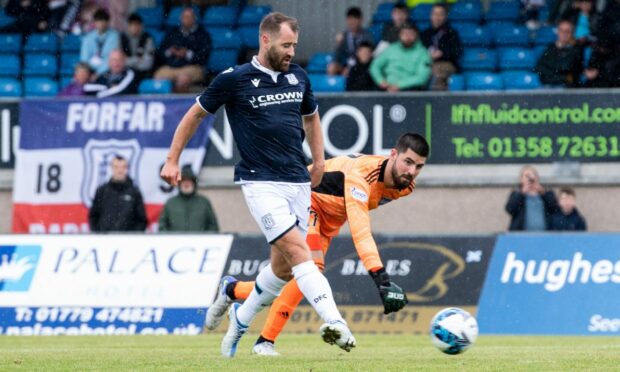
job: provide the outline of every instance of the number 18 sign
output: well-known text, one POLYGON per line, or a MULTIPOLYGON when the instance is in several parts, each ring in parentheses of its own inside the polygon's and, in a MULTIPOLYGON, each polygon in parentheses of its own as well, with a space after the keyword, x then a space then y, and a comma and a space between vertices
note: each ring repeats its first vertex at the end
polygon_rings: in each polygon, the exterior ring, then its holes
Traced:
MULTIPOLYGON (((139 187, 143 195, 150 227, 156 222, 162 206, 174 191, 159 178, 159 171, 165 160, 167 150, 177 125, 193 101, 187 98, 157 99, 125 98, 119 99, 95 100, 24 100, 20 105, 20 118, 21 134, 15 169, 13 224, 13 233, 73 233, 88 232, 88 209, 91 205, 97 187, 110 180, 110 160, 119 155, 128 160, 130 176, 134 184, 139 187)), ((197 174, 205 156, 209 129, 214 116, 209 116, 206 125, 201 125, 183 153, 180 165, 190 164, 197 174)))

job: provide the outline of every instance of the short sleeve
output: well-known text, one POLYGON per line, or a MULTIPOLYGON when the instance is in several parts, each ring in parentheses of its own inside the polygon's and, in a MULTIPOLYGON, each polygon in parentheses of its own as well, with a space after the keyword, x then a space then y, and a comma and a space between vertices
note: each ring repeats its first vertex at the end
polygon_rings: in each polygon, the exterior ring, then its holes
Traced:
POLYGON ((224 71, 217 76, 206 89, 203 93, 197 96, 196 101, 204 110, 211 114, 215 114, 218 109, 223 105, 229 102, 233 92, 236 74, 233 68, 224 71))
POLYGON ((304 72, 306 82, 305 91, 304 90, 303 100, 301 104, 301 116, 311 115, 315 113, 318 109, 318 105, 316 102, 311 85, 310 80, 304 72))

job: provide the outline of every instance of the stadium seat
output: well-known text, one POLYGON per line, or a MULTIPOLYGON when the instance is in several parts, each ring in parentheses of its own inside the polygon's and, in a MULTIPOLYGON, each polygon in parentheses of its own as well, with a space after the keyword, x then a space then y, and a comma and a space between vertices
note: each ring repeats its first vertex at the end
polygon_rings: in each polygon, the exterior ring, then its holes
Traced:
POLYGON ((499 66, 500 70, 530 70, 535 67, 537 60, 536 56, 532 50, 527 48, 503 48, 498 50, 499 58, 499 66))
POLYGON ((239 18, 238 23, 239 26, 258 26, 264 16, 269 13, 273 9, 269 6, 257 6, 247 5, 242 11, 239 18))
POLYGON ((242 27, 238 29, 239 35, 241 37, 242 43, 246 48, 253 49, 259 49, 259 33, 258 26, 248 26, 246 27, 242 27))
MULTIPOLYGON (((186 6, 174 6, 169 12, 165 20, 165 26, 169 28, 176 27, 180 25, 180 17, 182 13, 186 6)), ((199 21, 200 17, 200 8, 194 4, 192 7, 197 20, 199 21)))
POLYGON ((59 89, 62 89, 69 85, 72 81, 73 80, 72 76, 62 76, 60 79, 59 85, 59 89))
POLYGON ((525 26, 511 25, 503 25, 495 27, 493 36, 496 47, 509 46, 528 46, 530 43, 529 31, 525 26))
POLYGON ((164 12, 162 7, 145 7, 141 8, 137 8, 135 12, 142 18, 145 28, 161 28, 163 24, 164 18, 164 12))
POLYGON ((209 57, 209 61, 207 66, 208 70, 214 73, 218 73, 230 67, 234 67, 237 63, 239 52, 238 50, 230 49, 216 49, 211 52, 209 57))
POLYGON ((448 90, 451 91, 463 91, 465 87, 465 79, 463 75, 458 74, 454 74, 449 77, 448 82, 448 90))
POLYGON ((61 55, 60 74, 63 75, 73 75, 75 66, 79 63, 80 59, 80 55, 77 53, 64 53, 61 55))
POLYGON ((24 81, 24 92, 26 97, 30 97, 55 96, 58 94, 58 83, 50 78, 26 78, 24 81))
POLYGON ((485 19, 487 22, 504 21, 510 21, 515 22, 519 19, 520 13, 520 3, 517 1, 492 1, 488 10, 485 14, 485 19))
POLYGON ((466 88, 468 91, 473 90, 503 90, 503 82, 502 78, 499 74, 478 72, 479 73, 470 73, 466 74, 465 81, 466 88))
MULTIPOLYGON (((8 26, 14 23, 16 19, 6 14, 5 13, 3 9, 0 9, 0 27, 3 27, 8 26)), ((6 6, 6 3, 4 3, 4 6, 6 6)))
POLYGON ((24 52, 29 53, 56 53, 58 49, 58 38, 55 34, 49 33, 42 33, 40 34, 32 34, 28 37, 24 46, 24 52))
POLYGON ((410 12, 410 20, 414 22, 417 26, 421 22, 430 22, 430 15, 433 4, 421 3, 414 8, 410 12))
POLYGON ((532 48, 532 52, 537 61, 540 58, 547 48, 547 45, 539 45, 532 48))
POLYGON ((505 90, 526 90, 539 89, 542 85, 537 74, 529 71, 506 71, 501 73, 505 90))
POLYGON ((17 54, 20 53, 22 46, 22 38, 20 34, 0 34, 0 53, 13 53, 17 54))
POLYGON ((237 19, 237 9, 233 7, 227 6, 211 6, 206 10, 203 20, 203 24, 208 30, 212 27, 217 27, 232 28, 235 26, 237 19))
POLYGON ((0 76, 7 77, 15 77, 20 74, 21 66, 20 58, 14 54, 0 54, 0 76))
POLYGON ((383 23, 391 21, 391 13, 394 6, 394 3, 390 2, 383 2, 385 3, 380 3, 377 8, 377 9, 372 18, 372 22, 375 23, 383 23))
POLYGON ((454 4, 453 4, 449 12, 449 20, 452 22, 471 22, 478 23, 482 18, 482 6, 480 2, 466 1, 460 1, 454 4))
POLYGON ((554 28, 550 26, 544 26, 540 28, 535 32, 534 43, 536 45, 542 45, 546 46, 549 44, 553 43, 557 40, 557 36, 556 32, 554 28))
POLYGON ((416 25, 419 31, 421 32, 431 27, 430 23, 429 21, 425 22, 421 21, 420 22, 416 22, 416 25))
POLYGON ((242 44, 241 38, 237 32, 233 30, 217 29, 211 29, 209 31, 212 41, 212 49, 240 49, 242 44))
POLYGON ((491 49, 474 48, 470 48, 464 50, 463 56, 461 60, 461 65, 462 69, 466 71, 481 70, 495 70, 497 66, 497 55, 496 51, 491 49))
POLYGON ((51 54, 33 53, 35 54, 26 54, 24 58, 24 65, 23 74, 27 76, 43 76, 52 77, 56 75, 57 71, 57 61, 55 56, 51 54))
POLYGON ((346 87, 346 81, 345 77, 341 76, 331 76, 324 74, 309 74, 309 78, 312 86, 312 89, 316 92, 344 92, 346 87))
POLYGON ((138 89, 140 94, 168 94, 172 92, 172 82, 169 80, 164 80, 146 79, 140 82, 139 89, 138 89))
POLYGON ((326 72, 328 64, 332 62, 334 56, 330 53, 324 52, 319 52, 313 54, 310 59, 306 68, 307 73, 317 73, 321 74, 326 72))
POLYGON ((379 44, 381 40, 381 36, 383 36, 383 28, 384 24, 382 23, 374 23, 368 27, 368 31, 372 34, 372 40, 375 44, 379 44))
POLYGON ((62 52, 79 53, 81 48, 81 39, 78 35, 68 34, 62 38, 60 46, 62 52))
POLYGON ((465 47, 490 47, 492 44, 492 36, 488 29, 482 26, 469 23, 460 23, 456 24, 453 24, 453 26, 457 31, 462 42, 465 47))
POLYGON ((17 79, 13 78, 0 78, 0 97, 20 97, 22 94, 22 90, 21 83, 17 79))

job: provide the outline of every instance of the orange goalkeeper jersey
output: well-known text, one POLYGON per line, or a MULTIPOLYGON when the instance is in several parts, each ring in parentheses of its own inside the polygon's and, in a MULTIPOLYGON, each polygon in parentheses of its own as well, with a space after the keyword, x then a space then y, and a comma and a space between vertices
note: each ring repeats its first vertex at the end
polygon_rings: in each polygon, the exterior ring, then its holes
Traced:
POLYGON ((388 160, 387 156, 363 155, 348 155, 330 159, 325 162, 325 172, 320 185, 312 189, 312 209, 317 212, 320 222, 320 232, 323 236, 332 237, 337 235, 342 225, 348 220, 355 247, 366 268, 371 271, 383 267, 377 248, 371 232, 369 211, 389 202, 410 194, 415 189, 415 180, 404 190, 391 189, 384 187, 383 176, 388 160))

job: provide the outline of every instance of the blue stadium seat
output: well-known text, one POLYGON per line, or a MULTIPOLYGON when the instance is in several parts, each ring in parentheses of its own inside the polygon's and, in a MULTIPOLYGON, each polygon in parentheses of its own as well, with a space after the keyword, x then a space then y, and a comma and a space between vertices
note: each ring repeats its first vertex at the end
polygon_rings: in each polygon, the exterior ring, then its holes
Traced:
POLYGON ((21 84, 17 79, 13 78, 0 78, 0 97, 20 97, 22 94, 22 88, 21 84))
POLYGON ((372 18, 372 22, 375 23, 383 23, 391 21, 391 13, 394 6, 394 3, 390 2, 383 2, 385 3, 380 3, 377 8, 377 9, 372 18))
POLYGON ((15 77, 19 75, 21 70, 21 64, 19 56, 14 54, 0 54, 0 76, 15 77))
POLYGON ((64 53, 61 55, 60 74, 63 75, 73 75, 75 66, 80 62, 80 55, 77 53, 64 53))
POLYGON ((210 71, 214 73, 218 73, 230 67, 234 67, 237 63, 239 52, 238 50, 228 49, 216 49, 211 52, 209 57, 209 61, 207 67, 210 71))
POLYGON ((145 28, 161 28, 163 24, 164 18, 164 12, 162 7, 145 7, 141 8, 137 8, 135 12, 142 18, 145 28))
POLYGON ((550 26, 544 26, 540 28, 535 32, 534 43, 536 45, 543 45, 545 46, 549 44, 553 43, 557 40, 557 36, 556 32, 554 28, 550 26))
POLYGON ((430 22, 430 15, 433 4, 421 3, 414 8, 410 12, 410 20, 414 22, 417 26, 421 22, 430 22))
POLYGON ((49 78, 26 78, 24 81, 24 92, 26 97, 31 97, 38 96, 36 97, 49 96, 56 96, 59 90, 57 82, 49 78))
POLYGON ((532 48, 532 52, 537 60, 540 58, 547 48, 549 46, 545 45, 539 45, 532 48))
POLYGON ((468 48, 470 49, 465 49, 460 64, 463 70, 467 71, 482 70, 495 70, 497 66, 497 55, 496 51, 491 49, 475 48, 468 48))
POLYGON ((22 47, 22 36, 19 34, 0 34, 0 53, 16 53, 16 54, 20 52, 22 47))
MULTIPOLYGON (((0 9, 0 27, 3 27, 8 26, 14 23, 16 19, 8 15, 4 12, 4 9, 0 9)), ((6 2, 5 5, 6 7, 6 2)))
MULTIPOLYGON (((165 20, 165 26, 171 28, 176 27, 180 25, 180 17, 185 7, 186 6, 175 6, 169 11, 168 15, 165 20)), ((192 7, 197 20, 199 21, 200 17, 200 8, 194 4, 192 7)))
POLYGON ((227 6, 211 6, 206 10, 203 20, 203 25, 208 29, 212 27, 222 27, 233 28, 237 21, 237 9, 233 7, 227 6))
POLYGON ((372 34, 373 38, 373 43, 378 44, 381 40, 384 27, 384 23, 374 23, 369 27, 368 31, 372 34))
POLYGON ((490 47, 492 44, 492 36, 490 32, 486 27, 469 23, 456 23, 452 25, 457 31, 462 42, 465 47, 490 47))
POLYGON ((269 6, 257 6, 247 5, 242 11, 239 18, 238 22, 239 26, 258 26, 264 16, 270 12, 272 8, 269 6))
POLYGON ((138 89, 140 94, 168 94, 172 92, 172 82, 169 80, 164 80, 146 79, 140 82, 139 89, 138 89))
POLYGON ((72 81, 73 77, 71 76, 62 76, 60 79, 59 85, 59 89, 62 89, 68 86, 72 81))
POLYGON ((530 43, 529 31, 525 26, 513 25, 498 25, 494 30, 494 35, 493 35, 495 44, 497 47, 508 46, 528 46, 530 43))
POLYGON ((258 26, 248 26, 246 27, 242 27, 238 29, 239 35, 241 37, 242 43, 245 47, 252 49, 259 49, 259 33, 258 26))
POLYGON ((241 38, 237 32, 233 30, 217 29, 210 29, 209 31, 212 41, 212 49, 240 49, 242 42, 241 38))
POLYGON ((449 20, 452 22, 473 22, 478 23, 482 18, 482 6, 480 2, 466 1, 460 1, 454 4, 453 4, 449 12, 449 20))
POLYGON ((466 88, 468 91, 473 90, 503 90, 503 82, 502 78, 499 74, 491 73, 477 72, 479 73, 470 73, 466 74, 465 81, 466 88))
POLYGON ((80 36, 75 35, 71 34, 68 34, 62 38, 60 46, 61 46, 61 51, 64 52, 79 53, 81 48, 81 40, 80 36))
POLYGON ((463 75, 457 74, 452 74, 448 79, 448 90, 451 91, 463 91, 465 88, 465 79, 463 75))
POLYGON ((488 10, 485 15, 486 22, 505 21, 510 21, 515 22, 519 19, 520 13, 520 3, 517 1, 492 1, 488 10))
POLYGON ((536 56, 532 50, 527 48, 503 48, 498 50, 499 58, 499 68, 502 70, 530 70, 535 67, 537 60, 536 56))
POLYGON ((58 67, 56 57, 51 54, 33 53, 35 54, 26 54, 24 58, 24 65, 23 74, 27 76, 43 76, 52 77, 56 75, 58 67))
POLYGON ((24 46, 24 52, 29 53, 56 53, 58 49, 58 38, 55 34, 49 33, 42 33, 40 34, 32 34, 28 37, 24 46))
POLYGON ((506 71, 501 73, 505 90, 528 90, 539 89, 542 85, 537 74, 529 71, 506 71))
POLYGON ((420 21, 419 22, 415 22, 417 23, 415 24, 420 32, 421 32, 431 27, 430 22, 426 22, 420 21))
POLYGON ((317 52, 319 53, 314 53, 311 57, 306 69, 307 73, 315 73, 322 74, 326 72, 328 64, 333 61, 333 56, 331 53, 323 52, 317 52))
POLYGON ((341 76, 331 76, 324 74, 309 74, 309 78, 312 86, 313 91, 318 92, 344 92, 346 87, 346 81, 345 77, 341 76))

